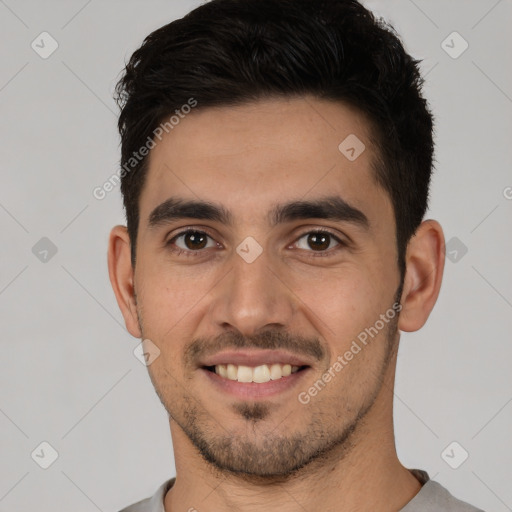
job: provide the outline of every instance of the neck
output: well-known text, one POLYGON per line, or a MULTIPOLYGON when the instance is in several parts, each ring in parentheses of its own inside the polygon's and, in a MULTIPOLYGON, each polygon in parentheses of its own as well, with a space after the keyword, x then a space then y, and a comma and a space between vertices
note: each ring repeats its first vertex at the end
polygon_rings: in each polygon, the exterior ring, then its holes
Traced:
POLYGON ((348 512, 367 510, 382 512, 401 509, 417 494, 421 487, 419 482, 399 461, 396 452, 393 429, 392 407, 395 361, 390 364, 381 390, 374 404, 345 443, 332 449, 326 456, 309 464, 287 479, 270 483, 254 480, 249 477, 220 472, 202 458, 180 427, 170 420, 171 431, 175 453, 177 476, 174 486, 168 492, 165 499, 165 512, 196 509, 202 512, 221 512, 235 510, 246 512, 265 510, 295 511, 299 508, 306 510, 341 510, 348 512))

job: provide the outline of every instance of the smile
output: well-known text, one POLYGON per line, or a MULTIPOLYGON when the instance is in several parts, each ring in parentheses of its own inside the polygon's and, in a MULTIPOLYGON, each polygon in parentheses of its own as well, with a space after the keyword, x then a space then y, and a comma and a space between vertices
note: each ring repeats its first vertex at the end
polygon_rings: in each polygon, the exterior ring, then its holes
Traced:
POLYGON ((208 370, 214 372, 221 377, 229 380, 246 383, 264 383, 281 379, 299 371, 301 367, 289 364, 283 364, 275 363, 273 364, 263 364, 253 367, 244 365, 228 364, 220 364, 213 366, 207 367, 208 370))

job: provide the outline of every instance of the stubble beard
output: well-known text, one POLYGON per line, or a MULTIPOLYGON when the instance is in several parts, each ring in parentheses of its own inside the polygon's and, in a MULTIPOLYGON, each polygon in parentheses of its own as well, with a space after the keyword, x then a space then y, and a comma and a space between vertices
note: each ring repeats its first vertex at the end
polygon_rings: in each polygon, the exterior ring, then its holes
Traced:
MULTIPOLYGON (((311 411, 309 423, 298 432, 290 435, 276 432, 283 427, 271 421, 272 409, 271 404, 262 402, 256 403, 241 402, 233 405, 233 411, 245 422, 246 428, 243 435, 236 435, 229 431, 229 426, 220 425, 201 406, 199 402, 189 395, 183 394, 180 406, 173 400, 169 400, 169 393, 162 393, 155 379, 151 378, 157 394, 170 417, 185 434, 204 459, 221 473, 235 474, 251 481, 280 482, 298 476, 303 468, 312 464, 323 465, 334 456, 339 460, 347 456, 354 446, 353 438, 374 404, 383 384, 386 371, 396 351, 396 322, 387 324, 385 341, 387 348, 371 393, 367 392, 364 402, 356 414, 341 407, 339 399, 320 402, 321 406, 311 411), (330 412, 336 407, 344 412, 334 417, 330 412)), ((294 420, 292 414, 281 422, 294 420)), ((315 402, 301 407, 316 407, 315 402)))
MULTIPOLYGON (((197 400, 185 392, 179 401, 169 400, 171 394, 162 392, 158 384, 161 380, 155 379, 150 371, 150 377, 158 397, 170 417, 185 434, 202 457, 218 472, 231 474, 250 481, 281 482, 300 475, 302 469, 313 464, 321 465, 332 458, 334 453, 338 460, 348 455, 354 446, 353 439, 366 416, 373 406, 382 387, 389 365, 396 355, 398 348, 398 314, 386 325, 383 340, 386 345, 386 352, 378 370, 372 391, 367 393, 364 401, 357 413, 347 420, 346 410, 333 421, 325 412, 332 408, 340 405, 339 401, 324 401, 322 407, 311 413, 309 424, 299 432, 288 436, 275 433, 281 425, 265 426, 265 421, 271 416, 272 408, 270 403, 253 403, 241 402, 233 405, 233 409, 246 423, 246 436, 237 436, 229 432, 229 427, 218 424, 200 404, 197 400), (252 427, 254 435, 247 434, 252 427), (216 435, 215 430, 222 432, 216 435), (261 430, 256 433, 258 426, 261 430)), ((396 297, 398 302, 401 295, 402 283, 397 291, 396 297)), ((139 324, 143 333, 141 320, 139 316, 139 324)), ((286 417, 282 423, 291 419, 286 417)))

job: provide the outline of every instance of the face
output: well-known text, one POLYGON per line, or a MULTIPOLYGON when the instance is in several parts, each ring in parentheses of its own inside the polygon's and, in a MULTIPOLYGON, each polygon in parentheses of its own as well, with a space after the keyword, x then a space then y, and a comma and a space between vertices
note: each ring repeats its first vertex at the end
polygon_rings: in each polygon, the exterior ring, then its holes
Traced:
POLYGON ((368 126, 360 113, 342 104, 306 97, 261 101, 246 106, 199 109, 186 117, 151 150, 146 182, 140 198, 140 217, 134 285, 140 333, 133 332, 157 346, 161 353, 148 368, 154 387, 170 416, 172 428, 181 429, 208 461, 220 469, 261 476, 288 475, 343 443, 374 404, 397 339, 395 300, 400 281, 397 263, 395 223, 389 196, 376 182, 370 166, 375 153, 369 139, 368 126), (352 133, 366 146, 356 159, 349 149, 343 153, 338 146, 352 133), (204 204, 186 207, 189 201, 204 204))

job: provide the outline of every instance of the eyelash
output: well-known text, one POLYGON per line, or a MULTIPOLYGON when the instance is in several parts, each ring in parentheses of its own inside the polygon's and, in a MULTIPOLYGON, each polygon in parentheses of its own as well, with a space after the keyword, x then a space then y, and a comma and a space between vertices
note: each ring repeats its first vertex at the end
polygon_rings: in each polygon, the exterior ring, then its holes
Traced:
MULTIPOLYGON (((193 257, 201 255, 201 253, 205 252, 205 249, 198 250, 194 251, 190 250, 185 250, 173 247, 173 243, 179 238, 190 233, 205 235, 213 240, 213 237, 203 230, 189 228, 180 232, 170 239, 166 244, 177 256, 185 255, 187 257, 193 257)), ((348 245, 331 232, 327 230, 309 230, 311 231, 306 231, 299 235, 294 243, 295 243, 306 235, 312 234, 321 235, 327 235, 333 238, 339 244, 337 247, 338 251, 342 247, 348 245)), ((315 254, 311 254, 311 257, 331 257, 333 252, 337 252, 336 247, 325 251, 321 251, 315 254)), ((305 251, 308 252, 315 252, 313 251, 305 251)))

